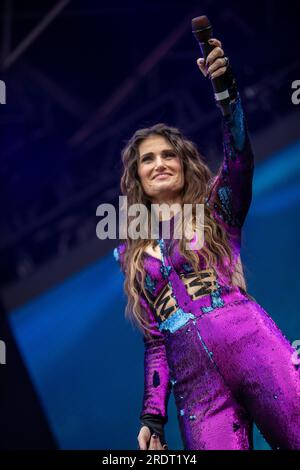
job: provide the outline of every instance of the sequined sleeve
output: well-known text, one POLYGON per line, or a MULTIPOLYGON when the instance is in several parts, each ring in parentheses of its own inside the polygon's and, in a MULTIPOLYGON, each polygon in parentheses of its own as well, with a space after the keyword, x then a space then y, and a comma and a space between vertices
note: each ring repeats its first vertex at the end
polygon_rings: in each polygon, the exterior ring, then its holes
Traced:
POLYGON ((217 176, 214 179, 210 193, 207 199, 207 204, 213 208, 213 214, 219 221, 228 226, 241 228, 244 222, 250 206, 252 197, 252 185, 254 166, 254 159, 240 97, 238 93, 237 99, 231 104, 232 108, 231 114, 223 118, 223 150, 224 154, 223 161, 217 176))
MULTIPOLYGON (((169 375, 169 369, 166 357, 166 353, 164 341, 164 336, 158 328, 158 323, 148 302, 144 295, 140 294, 140 304, 146 319, 149 324, 150 332, 149 336, 143 335, 142 337, 144 345, 144 386, 142 408, 139 417, 142 423, 146 416, 154 415, 157 423, 160 418, 162 425, 168 421, 167 410, 168 402, 172 388, 172 386, 169 375)), ((116 247, 113 253, 124 274, 126 271, 124 264, 124 255, 126 248, 126 241, 116 247)))
POLYGON ((167 361, 164 340, 164 336, 158 328, 158 324, 151 308, 145 297, 141 293, 140 298, 141 306, 150 324, 150 337, 143 336, 144 348, 144 390, 142 408, 140 415, 140 420, 144 414, 160 415, 164 423, 168 422, 167 408, 172 386, 169 373, 169 367, 167 361))

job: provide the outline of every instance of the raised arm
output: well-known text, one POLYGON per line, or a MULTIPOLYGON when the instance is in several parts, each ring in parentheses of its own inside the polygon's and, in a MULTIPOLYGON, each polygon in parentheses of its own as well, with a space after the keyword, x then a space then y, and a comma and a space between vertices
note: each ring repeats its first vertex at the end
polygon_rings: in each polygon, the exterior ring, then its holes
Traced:
POLYGON ((223 116, 223 148, 224 156, 223 161, 217 176, 213 180, 206 202, 213 210, 215 217, 222 220, 227 226, 241 228, 244 222, 251 203, 252 195, 252 185, 254 165, 254 159, 240 96, 238 92, 237 85, 227 58, 224 55, 221 42, 216 39, 211 39, 211 44, 214 48, 207 57, 206 62, 201 58, 197 60, 198 65, 202 73, 212 79, 219 77, 223 75, 227 83, 231 102, 230 106, 231 110, 230 114, 223 116))

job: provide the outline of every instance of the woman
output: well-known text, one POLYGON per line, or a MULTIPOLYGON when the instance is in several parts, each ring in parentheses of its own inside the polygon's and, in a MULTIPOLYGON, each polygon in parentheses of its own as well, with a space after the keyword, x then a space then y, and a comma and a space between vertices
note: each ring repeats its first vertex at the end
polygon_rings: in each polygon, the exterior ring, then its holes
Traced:
MULTIPOLYGON (((252 434, 254 421, 273 449, 300 449, 300 380, 298 366, 291 361, 295 351, 274 322, 261 306, 247 293, 240 260, 241 230, 251 202, 253 170, 253 156, 238 92, 220 41, 212 39, 211 44, 215 46, 204 63, 200 58, 197 62, 201 71, 212 78, 225 74, 230 83, 231 112, 223 118, 224 160, 218 173, 214 178, 193 143, 184 138, 177 129, 161 124, 137 131, 122 151, 124 170, 121 181, 122 193, 128 197, 128 204, 143 203, 149 212, 153 203, 177 204, 180 208, 187 204, 204 204, 204 245, 199 249, 186 249, 186 236, 179 240, 173 237, 180 213, 174 210, 170 220, 172 229, 170 240, 161 234, 167 220, 159 220, 159 236, 153 241, 129 238, 115 249, 114 253, 125 275, 124 287, 129 300, 125 311, 143 332, 145 376, 143 404, 140 416, 142 425, 138 437, 139 449, 160 449, 167 448, 164 436, 164 426, 168 419, 167 406, 172 386, 184 449, 248 450, 253 448, 252 434)), ((199 228, 193 217, 193 228, 199 228)))

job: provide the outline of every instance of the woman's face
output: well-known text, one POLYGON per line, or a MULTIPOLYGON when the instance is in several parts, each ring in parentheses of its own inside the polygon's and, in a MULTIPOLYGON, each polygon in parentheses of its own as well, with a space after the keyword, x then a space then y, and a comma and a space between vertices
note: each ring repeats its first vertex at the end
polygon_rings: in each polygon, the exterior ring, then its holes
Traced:
POLYGON ((138 173, 144 191, 153 202, 161 203, 165 201, 175 200, 179 195, 184 185, 184 175, 182 162, 180 158, 176 153, 171 144, 163 136, 155 135, 151 135, 141 142, 138 148, 139 155, 138 164, 138 173))

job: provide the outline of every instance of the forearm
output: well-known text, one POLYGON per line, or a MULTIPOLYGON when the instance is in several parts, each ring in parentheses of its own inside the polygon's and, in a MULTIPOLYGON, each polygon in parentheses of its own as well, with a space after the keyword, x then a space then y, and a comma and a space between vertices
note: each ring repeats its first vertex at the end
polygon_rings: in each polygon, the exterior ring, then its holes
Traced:
POLYGON ((217 176, 216 176, 207 200, 208 205, 212 208, 215 217, 230 227, 242 227, 250 206, 252 198, 252 186, 254 167, 254 158, 250 140, 248 135, 247 126, 239 94, 237 93, 236 99, 231 104, 231 114, 222 118, 223 130, 223 161, 217 176))
MULTIPOLYGON (((234 225, 242 227, 250 206, 252 198, 252 185, 254 169, 254 156, 248 132, 247 125, 241 101, 239 94, 237 94, 237 99, 231 104, 232 114, 223 119, 223 137, 224 159, 220 182, 224 187, 228 187, 231 199, 231 210, 234 217, 234 225)), ((221 196, 220 190, 218 195, 221 196)))
POLYGON ((146 299, 141 294, 140 299, 141 306, 148 321, 150 330, 150 336, 143 336, 144 348, 144 391, 140 418, 144 415, 148 414, 161 416, 167 422, 168 418, 167 413, 167 407, 172 387, 170 379, 169 367, 167 360, 164 335, 160 331, 152 310, 146 299))
POLYGON ((145 341, 144 364, 144 391, 142 408, 140 416, 147 414, 160 415, 167 421, 167 407, 169 398, 171 391, 171 384, 169 374, 169 369, 166 357, 165 345, 162 340, 156 339, 150 343, 145 341))
POLYGON ((236 98, 231 103, 231 113, 224 117, 223 118, 223 132, 224 154, 224 158, 228 160, 228 164, 233 163, 238 161, 242 164, 249 166, 253 166, 253 154, 249 137, 246 120, 239 92, 237 92, 236 98))

